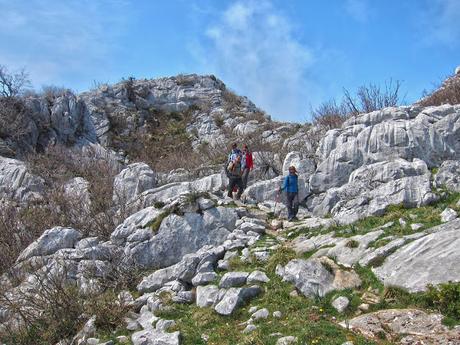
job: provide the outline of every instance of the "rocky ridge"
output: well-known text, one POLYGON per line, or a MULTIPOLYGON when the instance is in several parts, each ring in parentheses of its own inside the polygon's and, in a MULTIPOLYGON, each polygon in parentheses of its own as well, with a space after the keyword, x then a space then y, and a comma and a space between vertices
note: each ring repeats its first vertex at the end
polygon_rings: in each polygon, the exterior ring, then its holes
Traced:
MULTIPOLYGON (((218 338, 197 321, 194 326, 204 332, 196 336, 185 319, 204 313, 215 322, 229 321, 239 340, 257 337, 270 343, 285 344, 303 341, 326 341, 322 334, 316 336, 298 331, 295 316, 289 314, 294 302, 308 314, 313 325, 320 320, 329 322, 343 343, 352 336, 358 343, 375 344, 380 336, 404 344, 452 344, 460 339, 459 327, 448 328, 441 324, 443 316, 431 309, 386 308, 397 304, 400 288, 412 297, 416 293, 429 293, 431 286, 459 282, 459 194, 459 105, 430 107, 414 106, 389 108, 351 118, 340 128, 328 131, 316 146, 309 135, 317 129, 283 124, 266 125, 268 118, 252 119, 259 111, 249 100, 229 94, 222 82, 212 77, 201 77, 192 75, 148 81, 129 81, 76 96, 66 94, 55 100, 51 107, 38 99, 29 99, 35 110, 37 132, 32 129, 30 146, 35 147, 61 142, 92 150, 90 154, 108 157, 120 167, 113 184, 113 215, 122 219, 107 238, 85 235, 77 228, 57 226, 46 230, 19 255, 14 266, 1 279, 3 301, 8 301, 0 307, 0 331, 24 325, 24 311, 30 311, 29 301, 54 279, 77 288, 82 295, 91 296, 102 294, 114 278, 136 270, 142 273, 135 290, 117 289, 117 303, 128 308, 123 325, 117 325, 126 335, 99 336, 93 315, 74 339, 62 339, 61 343, 102 344, 130 341, 134 344, 216 343, 218 338), (111 149, 113 114, 124 119, 123 135, 147 131, 153 107, 157 111, 175 112, 192 109, 192 119, 187 127, 196 148, 205 141, 216 146, 227 138, 217 119, 240 135, 259 133, 262 139, 288 149, 294 147, 278 165, 280 173, 293 163, 299 170, 301 207, 298 221, 292 223, 276 219, 285 212, 277 197, 281 176, 251 183, 243 195, 243 203, 224 197, 222 191, 228 181, 221 171, 191 178, 188 172, 170 172, 167 179, 144 163, 130 163, 123 153, 111 149), (267 324, 277 324, 277 319, 294 325, 283 332, 279 325, 267 334, 267 324), (275 298, 285 298, 286 307, 273 308, 275 298), (416 325, 431 324, 424 332, 416 325), (242 114, 228 108, 230 101, 242 114)), ((18 159, 0 157, 0 200, 25 205, 45 198, 46 180, 29 171, 26 165, 18 159)), ((64 191, 68 198, 91 201, 91 185, 82 177, 67 180, 64 191)))

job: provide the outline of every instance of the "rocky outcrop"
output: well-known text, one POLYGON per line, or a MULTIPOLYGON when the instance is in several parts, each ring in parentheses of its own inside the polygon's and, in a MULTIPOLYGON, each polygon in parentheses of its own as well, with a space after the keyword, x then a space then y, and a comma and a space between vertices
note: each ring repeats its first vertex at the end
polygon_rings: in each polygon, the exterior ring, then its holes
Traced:
POLYGON ((347 224, 368 216, 383 214, 388 205, 402 204, 408 207, 414 207, 428 204, 438 199, 431 189, 431 178, 425 162, 415 159, 411 162, 401 159, 397 159, 393 161, 386 161, 363 166, 352 172, 349 177, 349 182, 340 187, 331 188, 321 195, 309 199, 309 206, 315 215, 324 216, 331 213, 336 221, 342 224, 347 224))
POLYGON ((384 338, 391 341, 396 341, 400 344, 405 344, 448 345, 457 344, 460 339, 460 327, 455 327, 450 329, 442 324, 443 315, 437 314, 428 314, 422 311, 414 309, 392 309, 388 310, 384 310, 359 316, 348 321, 347 324, 343 323, 341 325, 350 329, 358 332, 369 338, 379 339, 384 338))
POLYGON ((455 138, 459 136, 457 124, 460 120, 460 106, 443 105, 438 107, 407 107, 389 108, 354 117, 346 121, 341 128, 328 131, 321 141, 317 152, 320 162, 315 172, 310 179, 310 189, 313 195, 310 199, 309 207, 315 214, 322 215, 329 213, 346 223, 367 215, 378 214, 389 204, 403 203, 412 206, 424 205, 434 200, 431 190, 429 168, 439 166, 445 159, 457 159, 460 146, 455 138))
POLYGON ((460 243, 460 219, 456 220, 440 225, 434 228, 430 229, 432 233, 411 242, 400 248, 387 258, 381 266, 373 269, 377 277, 387 286, 397 286, 402 287, 411 292, 423 291, 426 290, 428 284, 436 285, 442 283, 460 281, 460 268, 458 264, 460 257, 460 251, 458 250, 460 243))

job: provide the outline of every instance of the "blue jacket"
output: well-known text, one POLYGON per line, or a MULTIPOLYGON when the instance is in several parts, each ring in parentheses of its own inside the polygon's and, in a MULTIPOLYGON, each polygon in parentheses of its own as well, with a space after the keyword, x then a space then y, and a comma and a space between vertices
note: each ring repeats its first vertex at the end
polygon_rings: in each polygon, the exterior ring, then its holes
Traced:
POLYGON ((283 185, 281 189, 293 193, 298 192, 298 175, 295 174, 293 175, 290 174, 284 178, 284 180, 283 185))

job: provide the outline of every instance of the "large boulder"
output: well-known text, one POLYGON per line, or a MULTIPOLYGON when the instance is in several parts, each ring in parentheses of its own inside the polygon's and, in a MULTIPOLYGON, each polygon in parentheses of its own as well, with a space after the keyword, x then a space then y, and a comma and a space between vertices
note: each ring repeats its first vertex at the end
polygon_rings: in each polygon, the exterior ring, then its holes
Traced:
POLYGON ((113 196, 114 203, 123 204, 133 199, 145 191, 155 187, 155 175, 151 168, 146 163, 135 163, 130 165, 119 173, 114 179, 113 196))
POLYGON ((27 169, 26 165, 21 161, 0 156, 0 199, 4 198, 11 199, 21 202, 26 202, 38 199, 40 199, 44 189, 44 181, 39 177, 32 175, 27 169))
POLYGON ((400 248, 384 260, 382 266, 372 269, 377 277, 387 286, 398 286, 406 289, 411 292, 425 291, 429 283, 435 285, 451 281, 456 282, 460 282, 460 267, 457 262, 460 262, 460 253, 459 249, 460 243, 460 219, 443 224, 431 229, 431 234, 420 238, 400 248))
POLYGON ((352 288, 360 286, 361 282, 358 275, 354 272, 341 270, 331 259, 324 258, 312 259, 307 260, 301 259, 297 259, 291 260, 286 266, 277 266, 276 273, 286 281, 293 283, 298 290, 307 297, 315 298, 324 296, 329 292, 333 290, 339 290, 347 288, 352 288))
POLYGON ((160 268, 172 265, 180 261, 184 255, 195 252, 205 245, 218 245, 224 242, 229 233, 235 228, 235 224, 238 217, 236 212, 232 209, 220 207, 203 210, 203 214, 186 212, 183 216, 171 214, 164 219, 156 234, 153 234, 151 230, 147 229, 151 234, 151 238, 144 238, 142 241, 130 242, 125 246, 125 255, 137 265, 146 268, 160 268))

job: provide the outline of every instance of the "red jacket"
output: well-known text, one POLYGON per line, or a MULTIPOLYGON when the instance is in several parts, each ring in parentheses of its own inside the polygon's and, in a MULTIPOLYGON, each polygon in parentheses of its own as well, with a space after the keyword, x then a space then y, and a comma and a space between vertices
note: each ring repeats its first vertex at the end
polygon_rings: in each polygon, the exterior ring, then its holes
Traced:
POLYGON ((254 165, 253 164, 253 160, 252 153, 248 151, 244 154, 243 152, 244 168, 245 169, 247 169, 252 170, 254 165))

